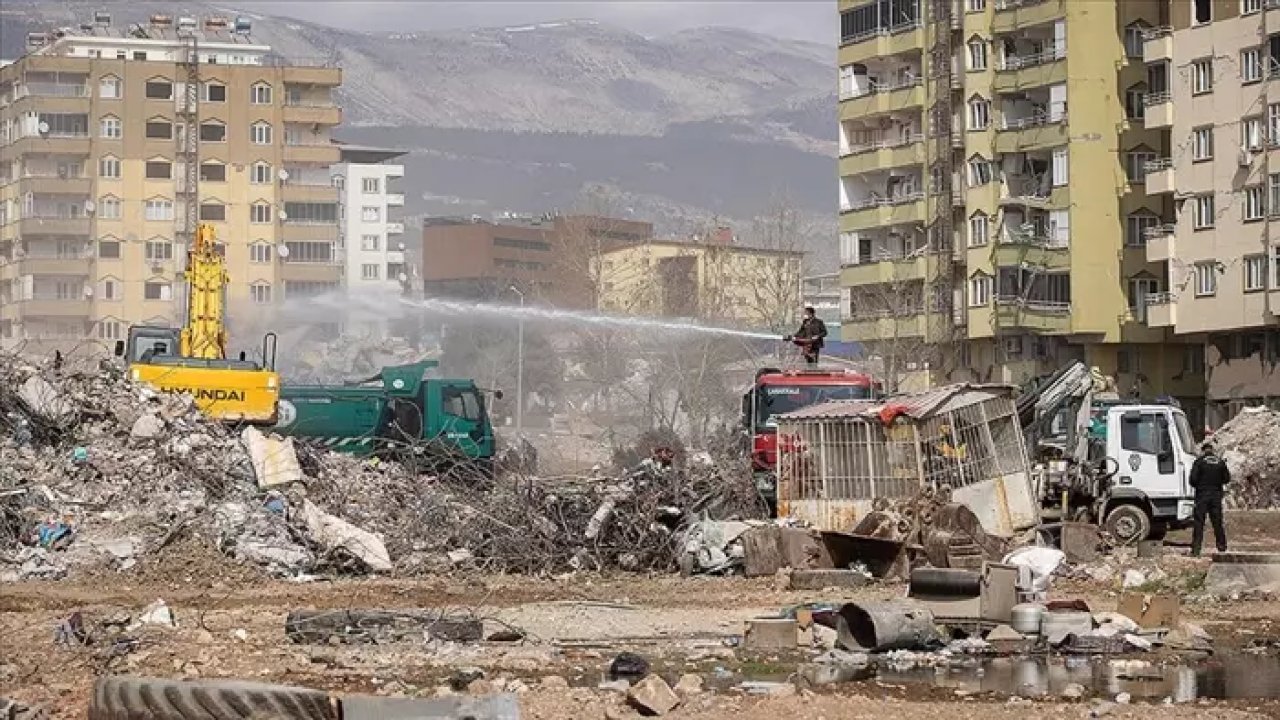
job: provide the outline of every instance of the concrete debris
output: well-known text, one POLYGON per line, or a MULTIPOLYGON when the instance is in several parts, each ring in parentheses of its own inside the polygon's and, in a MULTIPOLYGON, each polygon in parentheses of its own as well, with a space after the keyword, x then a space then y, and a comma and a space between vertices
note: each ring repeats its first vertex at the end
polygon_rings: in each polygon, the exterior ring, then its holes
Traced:
POLYGON ((62 393, 46 380, 36 375, 31 375, 18 387, 17 397, 29 411, 45 422, 56 425, 68 422, 76 415, 76 407, 62 393))
POLYGON ((144 625, 157 625, 171 627, 175 627, 177 623, 171 610, 162 599, 158 599, 152 603, 146 606, 138 616, 134 624, 135 628, 144 625))
POLYGON ((627 694, 628 703, 643 715, 650 716, 662 716, 673 710, 680 705, 681 699, 669 685, 658 675, 649 675, 632 687, 627 694))
POLYGON ((1025 639, 1025 636, 1007 625, 1002 624, 996 627, 988 633, 986 640, 988 643, 1009 642, 1019 642, 1025 639))
POLYGON ((1274 439, 1280 436, 1280 412, 1264 407, 1251 407, 1244 409, 1214 433, 1211 439, 1231 471, 1232 481, 1227 488, 1227 501, 1230 506, 1243 509, 1266 509, 1280 507, 1280 446, 1274 439))
POLYGON ((1076 683, 1070 683, 1061 690, 1060 694, 1064 699, 1073 700, 1080 700, 1085 694, 1086 690, 1083 685, 1076 683))
POLYGON ((696 695, 703 691, 704 685, 702 677, 699 675, 691 673, 687 673, 680 676, 674 688, 676 693, 683 696, 696 695))
POLYGON ((248 450, 258 486, 265 489, 280 486, 284 486, 303 481, 304 477, 294 446, 292 438, 283 438, 273 435, 269 436, 265 435, 255 427, 247 427, 240 435, 248 450))
POLYGON ((164 422, 158 415, 152 414, 146 414, 139 417, 133 424, 130 430, 130 437, 136 439, 153 439, 159 436, 164 430, 164 422))
POLYGON ((421 642, 432 640, 455 642, 477 642, 483 638, 483 623, 477 618, 447 615, 441 612, 400 610, 297 610, 289 613, 285 622, 285 636, 294 643, 327 644, 382 644, 408 641, 421 642))
POLYGON ((1143 571, 1136 569, 1129 569, 1124 571, 1121 584, 1123 589, 1128 589, 1137 588, 1146 585, 1148 581, 1147 575, 1143 571))
POLYGON ((328 552, 345 552, 353 556, 372 572, 390 572, 394 568, 384 543, 381 538, 346 521, 322 511, 312 502, 304 499, 301 507, 302 521, 311 540, 328 552))

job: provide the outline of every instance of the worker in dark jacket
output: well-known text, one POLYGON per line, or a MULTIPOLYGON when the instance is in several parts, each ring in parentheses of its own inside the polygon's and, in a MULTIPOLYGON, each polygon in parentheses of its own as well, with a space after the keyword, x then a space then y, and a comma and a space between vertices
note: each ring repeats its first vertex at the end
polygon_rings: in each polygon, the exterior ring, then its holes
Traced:
POLYGON ((1223 500, 1225 487, 1230 481, 1230 473, 1226 463, 1216 452, 1212 444, 1206 443, 1191 469, 1189 480, 1194 492, 1194 522, 1191 552, 1192 556, 1200 556, 1203 542, 1206 516, 1212 521, 1217 551, 1226 552, 1227 544, 1223 516, 1223 500))
POLYGON ((804 359, 809 366, 817 366, 820 351, 824 345, 824 340, 827 335, 827 329, 824 322, 817 318, 814 307, 805 307, 801 326, 795 334, 784 337, 784 340, 792 342, 801 347, 804 359))

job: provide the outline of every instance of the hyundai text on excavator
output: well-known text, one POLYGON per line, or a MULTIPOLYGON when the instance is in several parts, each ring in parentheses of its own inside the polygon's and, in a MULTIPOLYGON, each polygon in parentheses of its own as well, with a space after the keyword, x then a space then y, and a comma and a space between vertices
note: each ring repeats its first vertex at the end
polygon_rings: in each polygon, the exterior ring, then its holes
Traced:
POLYGON ((264 335, 262 351, 264 365, 246 360, 243 352, 238 359, 228 359, 225 313, 225 292, 229 281, 224 259, 216 250, 212 225, 200 224, 188 252, 187 268, 184 273, 187 286, 186 317, 184 327, 130 326, 127 341, 116 342, 115 354, 128 362, 132 379, 165 392, 189 392, 203 413, 217 420, 269 425, 276 423, 280 384, 279 376, 274 368, 276 341, 274 332, 264 335))

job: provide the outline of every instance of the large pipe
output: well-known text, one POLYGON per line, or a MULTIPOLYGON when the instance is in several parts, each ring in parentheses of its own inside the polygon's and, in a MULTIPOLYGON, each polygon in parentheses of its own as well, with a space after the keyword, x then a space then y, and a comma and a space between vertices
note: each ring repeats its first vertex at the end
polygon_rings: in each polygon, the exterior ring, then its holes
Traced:
POLYGON ((915 604, 899 602, 877 603, 855 603, 846 603, 841 607, 837 621, 837 647, 850 651, 876 652, 900 649, 921 650, 940 644, 941 639, 934 624, 933 614, 927 609, 915 604))

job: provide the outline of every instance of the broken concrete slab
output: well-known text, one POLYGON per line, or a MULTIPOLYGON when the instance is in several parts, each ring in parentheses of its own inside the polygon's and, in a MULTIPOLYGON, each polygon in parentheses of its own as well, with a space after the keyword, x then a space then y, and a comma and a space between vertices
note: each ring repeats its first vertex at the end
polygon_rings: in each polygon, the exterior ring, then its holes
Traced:
POLYGON ((285 634, 292 642, 313 644, 334 642, 349 643, 361 643, 438 640, 458 642, 477 642, 483 637, 483 624, 481 620, 467 617, 450 617, 439 613, 412 611, 347 609, 343 610, 298 610, 288 613, 285 624, 285 634))
POLYGON ((861 587, 867 584, 870 579, 866 573, 847 569, 809 569, 807 570, 794 570, 790 575, 789 588, 795 590, 851 589, 861 587))
POLYGON ((674 688, 675 692, 681 695, 692 695, 701 693, 704 687, 703 678, 699 675, 691 673, 687 673, 680 676, 674 688))
POLYGON ((797 647, 797 623, 795 619, 787 618, 757 618, 747 621, 744 633, 744 647, 756 649, 789 649, 797 647))
POLYGON ((253 426, 244 429, 240 436, 248 451, 258 486, 264 489, 283 486, 302 481, 304 477, 294 446, 292 438, 283 438, 273 435, 265 435, 253 426))
POLYGON ((68 400, 51 384, 42 378, 32 375, 18 389, 17 396, 29 411, 45 421, 55 425, 60 425, 69 421, 77 414, 76 407, 68 400))
POLYGON ((1214 554, 1205 581, 1205 588, 1208 593, 1220 597, 1257 590, 1264 587, 1280 585, 1280 553, 1259 553, 1226 552, 1214 554))
POLYGON ((631 688, 627 694, 627 702, 642 714, 648 716, 661 716, 671 711, 680 705, 681 699, 663 679, 656 675, 649 675, 631 688))
POLYGON ((312 540, 327 550, 344 550, 360 560, 373 572, 390 572, 394 567, 383 541, 376 535, 337 517, 324 512, 308 500, 303 500, 301 512, 302 520, 312 540))

